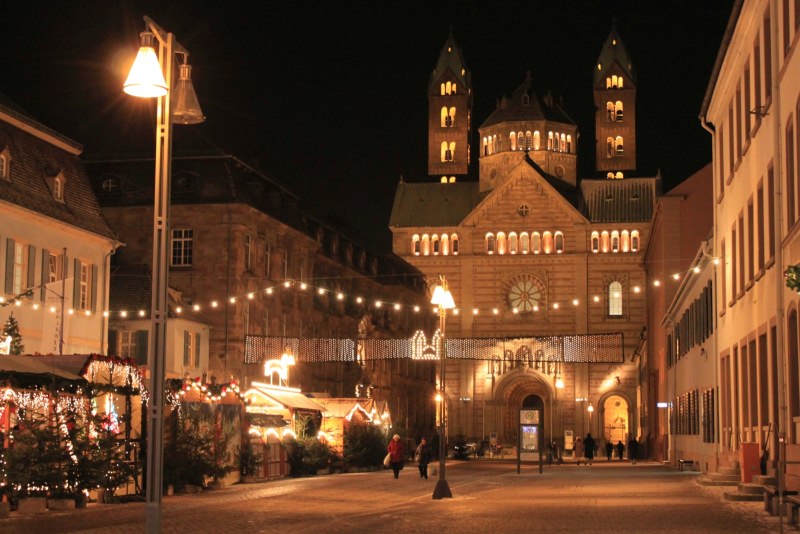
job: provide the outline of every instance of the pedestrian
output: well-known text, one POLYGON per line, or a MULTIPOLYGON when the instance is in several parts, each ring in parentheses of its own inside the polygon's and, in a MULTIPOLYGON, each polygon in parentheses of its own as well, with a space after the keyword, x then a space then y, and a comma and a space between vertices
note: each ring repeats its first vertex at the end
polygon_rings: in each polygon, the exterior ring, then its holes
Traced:
POLYGON ((587 464, 590 466, 592 465, 594 456, 595 448, 595 441, 592 437, 591 433, 587 433, 586 437, 584 441, 585 456, 587 464))
POLYGON ((422 437, 420 443, 416 449, 414 458, 418 465, 420 476, 420 478, 428 479, 428 464, 430 463, 431 455, 431 451, 428 445, 425 437, 422 437))
POLYGON ((623 443, 622 443, 620 439, 616 445, 616 447, 618 460, 622 461, 625 447, 623 443))
POLYGON ((576 459, 576 465, 580 465, 583 458, 585 449, 584 444, 581 438, 577 438, 575 443, 574 450, 574 456, 576 459))
POLYGON ((631 460, 632 464, 636 464, 638 453, 638 447, 639 443, 634 435, 628 445, 628 451, 629 459, 631 460))
POLYGON ((613 450, 614 450, 614 446, 611 440, 607 440, 605 446, 607 459, 610 461, 612 460, 613 450))
POLYGON ((399 479, 399 471, 403 468, 403 464, 405 455, 405 448, 402 442, 399 434, 395 434, 389 444, 387 450, 390 456, 390 463, 395 479, 399 479))

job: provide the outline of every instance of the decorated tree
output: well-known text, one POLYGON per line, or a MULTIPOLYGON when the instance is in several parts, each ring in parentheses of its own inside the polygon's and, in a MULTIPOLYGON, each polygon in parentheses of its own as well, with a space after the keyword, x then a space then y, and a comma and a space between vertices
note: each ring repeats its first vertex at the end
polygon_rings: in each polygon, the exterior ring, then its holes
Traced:
POLYGON ((19 329, 19 325, 12 312, 2 329, 2 341, 4 341, 6 337, 10 336, 12 338, 10 347, 9 354, 16 355, 22 354, 24 350, 24 346, 22 343, 22 338, 19 329))

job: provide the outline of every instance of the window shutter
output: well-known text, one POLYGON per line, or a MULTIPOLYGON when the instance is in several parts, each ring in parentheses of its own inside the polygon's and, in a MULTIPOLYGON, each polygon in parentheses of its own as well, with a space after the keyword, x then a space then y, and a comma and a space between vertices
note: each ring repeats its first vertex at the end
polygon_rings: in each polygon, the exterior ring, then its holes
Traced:
POLYGON ((94 313, 97 309, 96 300, 97 302, 98 268, 96 264, 92 264, 91 269, 91 292, 89 304, 89 309, 94 313))
POLYGON ((108 339, 107 356, 118 356, 118 335, 116 330, 108 330, 108 339))
POLYGON ((200 368, 201 351, 200 340, 201 342, 201 337, 200 333, 195 333, 195 346, 194 365, 196 368, 200 368))
POLYGON ((148 355, 148 336, 149 332, 146 330, 141 330, 135 332, 136 350, 135 363, 139 366, 147 365, 148 355))
POLYGON ((72 308, 77 309, 80 303, 80 273, 81 263, 79 259, 75 259, 73 262, 74 269, 73 270, 73 289, 72 304, 72 308))
POLYGON ((14 257, 15 243, 13 239, 7 237, 6 256, 5 281, 5 293, 9 294, 13 294, 13 275, 14 257))
POLYGON ((49 279, 49 258, 50 254, 47 249, 42 249, 41 266, 41 278, 40 299, 43 303, 46 299, 46 285, 49 279))
POLYGON ((36 253, 36 247, 32 245, 28 245, 28 252, 27 277, 25 290, 36 286, 35 279, 35 269, 36 265, 35 261, 36 253))

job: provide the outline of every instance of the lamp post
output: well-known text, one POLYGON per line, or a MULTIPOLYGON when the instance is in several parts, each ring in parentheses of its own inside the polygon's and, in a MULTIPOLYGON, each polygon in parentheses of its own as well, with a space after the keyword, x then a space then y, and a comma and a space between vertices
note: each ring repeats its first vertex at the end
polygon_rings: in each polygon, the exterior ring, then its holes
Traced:
POLYGON ((446 401, 445 372, 446 345, 445 328, 447 310, 455 308, 454 299, 448 288, 446 279, 444 275, 440 275, 439 284, 435 287, 431 302, 438 307, 441 346, 439 355, 440 373, 439 395, 441 399, 439 403, 440 428, 439 441, 439 477, 433 493, 433 499, 452 498, 452 494, 445 477, 446 443, 446 432, 445 405, 446 401))
POLYGON ((589 414, 589 423, 588 432, 590 432, 591 434, 592 428, 592 415, 594 411, 594 408, 591 402, 590 400, 588 405, 587 410, 589 414))
POLYGON ((160 533, 163 463, 163 415, 166 355, 169 248, 169 218, 172 134, 172 123, 197 124, 205 120, 191 82, 191 68, 188 62, 189 53, 175 39, 172 33, 166 32, 151 19, 145 15, 145 31, 140 34, 141 46, 123 88, 125 92, 133 96, 158 99, 156 128, 152 282, 151 305, 151 349, 148 353, 151 398, 147 414, 146 517, 146 532, 160 533), (178 81, 172 83, 178 69, 178 81), (158 55, 154 47, 158 40, 158 55))

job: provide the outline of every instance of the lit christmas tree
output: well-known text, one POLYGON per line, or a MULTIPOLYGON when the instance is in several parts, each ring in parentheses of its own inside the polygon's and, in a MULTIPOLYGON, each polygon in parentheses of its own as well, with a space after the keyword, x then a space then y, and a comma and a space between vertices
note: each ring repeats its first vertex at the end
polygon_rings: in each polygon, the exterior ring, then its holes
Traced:
POLYGON ((8 336, 12 337, 10 347, 9 354, 14 355, 22 354, 24 350, 24 346, 22 343, 22 338, 19 331, 19 325, 12 312, 9 317, 4 326, 2 332, 3 342, 8 336))

